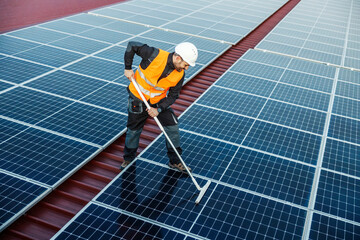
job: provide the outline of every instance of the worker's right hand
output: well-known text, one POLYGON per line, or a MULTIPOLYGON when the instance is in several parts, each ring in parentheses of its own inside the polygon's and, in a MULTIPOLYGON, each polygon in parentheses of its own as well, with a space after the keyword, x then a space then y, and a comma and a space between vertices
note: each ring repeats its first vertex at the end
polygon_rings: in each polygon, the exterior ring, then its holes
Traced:
POLYGON ((134 73, 132 69, 128 70, 125 69, 124 74, 131 82, 132 77, 133 79, 134 77, 134 73))

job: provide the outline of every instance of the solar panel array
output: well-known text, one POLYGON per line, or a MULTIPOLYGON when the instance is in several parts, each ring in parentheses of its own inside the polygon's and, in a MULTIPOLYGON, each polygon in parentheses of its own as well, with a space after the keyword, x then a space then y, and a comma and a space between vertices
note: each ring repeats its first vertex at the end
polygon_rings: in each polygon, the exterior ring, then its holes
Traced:
POLYGON ((293 58, 250 50, 240 59, 180 117, 181 139, 184 151, 183 158, 193 169, 198 182, 202 187, 209 178, 212 182, 202 201, 197 207, 194 203, 197 191, 190 178, 180 173, 168 169, 164 138, 160 137, 145 150, 132 166, 121 174, 78 215, 57 237, 61 240, 67 236, 88 237, 90 233, 98 238, 111 233, 116 239, 131 234, 141 234, 161 240, 174 231, 179 234, 178 239, 192 238, 201 239, 269 238, 282 239, 319 238, 323 236, 336 238, 357 239, 360 232, 359 207, 359 173, 356 169, 360 149, 357 138, 348 139, 355 132, 337 131, 344 128, 356 129, 360 120, 331 112, 337 97, 333 90, 339 82, 336 74, 340 69, 293 58), (120 226, 105 230, 96 221, 110 220, 104 214, 111 214, 120 226), (157 231, 144 230, 144 221, 157 231), (132 218, 129 224, 121 225, 123 221, 127 224, 129 216, 141 221, 136 223, 132 218))
MULTIPOLYGON (((360 216, 359 167, 360 145, 358 134, 360 125, 358 80, 360 72, 337 66, 301 59, 302 55, 287 56, 255 50, 250 50, 225 73, 192 105, 179 118, 184 161, 192 168, 195 177, 202 187, 208 179, 212 182, 199 205, 193 204, 198 192, 190 178, 167 167, 167 158, 163 135, 156 139, 131 166, 118 176, 56 235, 55 240, 70 237, 99 238, 107 236, 117 239, 135 236, 152 239, 352 239, 360 239, 360 216)), ((336 1, 318 1, 314 6, 340 6, 336 1)), ((310 6, 315 3, 307 1, 293 10, 293 14, 299 14, 306 5, 310 6)), ((323 15, 332 11, 335 16, 338 8, 324 8, 323 15)), ((347 57, 348 49, 340 54, 343 63, 347 57)), ((355 1, 346 1, 353 6, 348 11, 355 12, 355 1)), ((265 40, 258 47, 264 46, 265 40)))
MULTIPOLYGON (((0 230, 2 230, 97 154, 125 131, 127 114, 127 90, 128 81, 123 75, 123 58, 127 42, 131 40, 140 41, 171 52, 180 41, 190 41, 199 46, 200 57, 197 66, 187 73, 185 81, 189 80, 231 46, 226 43, 217 42, 178 33, 164 31, 137 24, 86 14, 80 14, 10 32, 0 35, 0 133, 0 169, 2 184, 14 179, 20 183, 13 185, 1 184, 1 199, 7 201, 16 190, 28 196, 26 201, 21 202, 22 197, 10 204, 1 204, 0 230), (24 189, 28 185, 33 186, 24 189)), ((134 69, 139 63, 139 59, 134 60, 134 69)))
POLYGON ((297 5, 296 10, 288 14, 278 25, 257 47, 258 48, 314 60, 352 68, 360 69, 360 39, 359 37, 360 21, 358 17, 360 6, 358 2, 349 0, 345 1, 315 1, 307 0, 301 2, 297 5))
MULTIPOLYGON (((358 84, 359 72, 290 57, 250 50, 240 59, 180 117, 181 138, 184 159, 193 169, 195 177, 202 187, 209 179, 213 181, 199 205, 193 204, 198 192, 189 177, 168 168, 163 135, 154 141, 131 166, 119 175, 54 237, 60 239, 79 237, 89 239, 137 237, 143 239, 228 239, 243 238, 266 239, 335 238, 356 239, 360 237, 358 160, 360 145, 357 133, 360 125, 358 84)), ((162 14, 170 11, 169 2, 132 1, 105 9, 114 12, 123 12, 122 21, 104 17, 82 14, 13 32, 0 36, 0 73, 1 135, 0 142, 2 197, 12 199, 14 204, 3 205, 1 225, 5 226, 108 144, 124 130, 126 114, 124 106, 126 80, 121 73, 123 67, 122 58, 127 41, 132 38, 170 51, 180 41, 192 41, 201 49, 198 67, 186 74, 188 80, 230 46, 220 41, 233 41, 222 27, 221 34, 211 35, 211 30, 217 30, 216 24, 230 21, 230 25, 243 26, 239 23, 231 24, 243 9, 243 21, 253 22, 260 16, 252 12, 267 4, 254 1, 256 8, 245 2, 246 10, 230 1, 211 3, 207 1, 193 2, 171 7, 175 14, 162 14), (135 7, 138 11, 128 20, 129 10, 123 7, 135 7), (21 193, 21 198, 14 198, 12 190, 21 193), (166 24, 161 16, 173 17, 166 24), (225 37, 214 42, 208 38, 225 37), (185 29, 179 23, 192 25, 185 29), (158 26, 170 29, 164 32, 158 26), (177 33, 180 28, 185 34, 177 33), (207 26, 207 22, 217 22, 207 26)), ((353 12, 358 8, 350 0, 349 11, 353 12)), ((268 11, 257 11, 265 20, 268 11)), ((326 1, 325 6, 333 6, 336 1, 326 1)), ((343 63, 348 56, 344 51, 341 55, 343 63)), ((274 10, 280 7, 278 2, 273 1, 274 10)), ((292 12, 306 8, 301 5, 292 12)), ((325 7, 322 12, 327 13, 331 9, 325 7)))
POLYGON ((235 44, 259 25, 286 2, 282 0, 263 1, 259 0, 247 1, 243 0, 239 1, 230 0, 216 1, 209 0, 193 1, 189 0, 177 1, 158 0, 157 2, 146 0, 137 0, 115 5, 90 12, 90 14, 98 15, 127 22, 133 22, 140 25, 150 26, 154 28, 182 34, 189 35, 193 35, 197 37, 235 44))

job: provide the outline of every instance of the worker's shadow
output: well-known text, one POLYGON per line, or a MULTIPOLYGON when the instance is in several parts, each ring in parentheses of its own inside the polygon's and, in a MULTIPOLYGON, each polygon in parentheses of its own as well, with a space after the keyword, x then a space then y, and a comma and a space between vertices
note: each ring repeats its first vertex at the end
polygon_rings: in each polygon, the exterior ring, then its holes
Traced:
MULTIPOLYGON (((180 172, 169 169, 160 184, 157 190, 153 190, 143 201, 139 201, 138 191, 143 186, 137 186, 136 177, 136 161, 122 174, 122 179, 120 197, 121 197, 120 208, 124 210, 146 218, 157 220, 166 210, 169 203, 173 196, 172 195, 177 186, 178 180, 182 178, 186 178, 189 176, 180 172)), ((121 216, 118 221, 120 227, 118 233, 123 239, 162 239, 162 232, 159 226, 130 217, 121 216)))

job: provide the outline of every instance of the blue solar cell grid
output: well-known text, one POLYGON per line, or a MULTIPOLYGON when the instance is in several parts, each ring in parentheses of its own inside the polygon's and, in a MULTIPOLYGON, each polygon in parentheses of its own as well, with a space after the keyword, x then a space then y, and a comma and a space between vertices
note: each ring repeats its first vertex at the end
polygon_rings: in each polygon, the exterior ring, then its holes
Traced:
POLYGON ((209 38, 220 41, 227 41, 233 43, 237 42, 281 6, 285 1, 272 1, 268 4, 263 6, 259 11, 251 12, 252 4, 244 1, 240 4, 235 6, 226 0, 223 4, 212 3, 203 5, 192 2, 187 2, 192 8, 186 7, 186 3, 182 6, 174 6, 174 4, 164 1, 161 3, 152 3, 145 1, 132 1, 132 2, 111 6, 90 12, 93 14, 98 14, 112 18, 135 22, 138 24, 147 25, 154 27, 160 27, 174 32, 181 32, 187 34, 194 34, 205 38, 209 38), (245 11, 250 11, 248 18, 238 15, 245 11), (224 10, 224 5, 228 7, 224 10))
MULTIPOLYGON (((74 238, 99 239, 104 238, 121 239, 131 237, 158 239, 291 239, 312 238, 357 239, 359 235, 359 136, 359 71, 341 68, 346 67, 360 68, 354 5, 349 0, 341 3, 330 0, 331 4, 321 4, 303 0, 256 48, 274 51, 278 54, 254 50, 250 50, 225 73, 191 106, 179 118, 183 156, 201 187, 211 178, 211 184, 199 205, 194 204, 198 191, 188 176, 169 169, 164 135, 159 137, 124 171, 69 223, 56 235, 58 239, 74 238), (338 67, 318 63, 314 61, 342 65, 338 67), (304 60, 282 55, 282 53, 308 59, 304 60)), ((168 1, 135 0, 93 11, 124 20, 118 20, 86 14, 81 14, 0 35, 0 170, 2 199, 0 224, 4 227, 44 194, 51 187, 55 187, 126 129, 127 80, 123 75, 123 54, 129 40, 139 41, 171 52, 180 41, 192 41, 199 49, 198 65, 187 72, 186 81, 198 72, 231 46, 227 41, 236 43, 286 2, 282 0, 241 2, 235 6, 232 1, 210 2, 197 2, 186 0, 183 5, 174 6, 168 1), (164 29, 155 29, 150 26, 157 26, 164 29)), ((139 63, 139 58, 134 58, 134 70, 139 63)))
POLYGON ((49 190, 49 188, 31 183, 0 172, 0 232, 5 228, 6 224, 9 224, 19 216, 19 212, 23 212, 27 210, 31 204, 34 204, 38 198, 42 195, 46 194, 49 190))
MULTIPOLYGON (((221 141, 193 134, 185 131, 181 131, 181 139, 183 151, 183 158, 192 168, 197 169, 197 174, 201 174, 203 176, 218 180, 226 168, 236 151, 237 147, 231 144, 225 143, 221 141)), ((165 147, 165 138, 161 137, 154 142, 141 156, 147 159, 164 164, 168 164, 168 160, 165 147)))
POLYGON ((48 185, 54 186, 75 168, 83 163, 95 152, 99 149, 98 148, 86 144, 32 128, 28 128, 4 141, 0 145, 0 160, 1 158, 0 168, 5 170, 48 185))
POLYGON ((358 187, 360 183, 360 180, 352 177, 344 176, 339 174, 326 171, 322 171, 320 176, 318 192, 316 202, 315 209, 332 215, 356 222, 360 222, 360 204, 359 206, 360 192, 358 191, 358 187))
POLYGON ((53 70, 53 68, 22 60, 10 57, 8 57, 0 59, 0 79, 8 81, 12 83, 18 84, 24 82, 40 75, 48 72, 52 70, 53 70), (25 68, 28 71, 24 71, 25 68))
POLYGON ((185 235, 145 221, 133 217, 120 212, 109 209, 95 204, 91 204, 79 215, 78 219, 71 224, 67 230, 58 235, 58 239, 70 239, 74 237, 80 238, 91 239, 142 239, 185 239, 185 235))
MULTIPOLYGON (((1 110, 0 117, 1 124, 0 144, 2 164, 1 169, 50 186, 56 186, 96 154, 99 150, 126 130, 127 94, 126 88, 129 82, 123 75, 123 57, 127 43, 131 39, 170 51, 174 51, 174 47, 181 39, 191 41, 198 45, 201 56, 196 67, 187 72, 186 80, 188 80, 230 46, 229 44, 206 40, 180 34, 172 34, 173 40, 165 33, 146 36, 149 31, 157 31, 148 27, 82 13, 76 15, 7 33, 0 36, 0 106, 1 110)), ((146 21, 157 17, 143 17, 138 15, 137 20, 146 21)), ((134 69, 138 66, 140 58, 135 58, 134 69)), ((164 24, 171 18, 158 20, 164 24)))
POLYGON ((357 7, 350 1, 340 3, 335 1, 330 1, 332 4, 318 4, 309 1, 305 1, 298 4, 257 46, 258 49, 263 49, 324 62, 360 69, 360 60, 358 52, 359 47, 355 36, 358 35, 356 31, 356 11, 357 7))
POLYGON ((354 225, 350 223, 340 220, 317 214, 314 214, 311 229, 310 235, 310 239, 356 239, 360 238, 360 225, 354 225))
MULTIPOLYGON (((149 223, 164 223, 171 228, 176 228, 188 234, 196 234, 198 239, 203 237, 213 239, 220 237, 227 239, 232 239, 238 236, 251 236, 259 239, 265 236, 280 238, 286 238, 290 236, 294 238, 301 236, 302 230, 301 224, 305 219, 305 211, 289 206, 226 186, 211 184, 205 196, 211 196, 204 207, 199 207, 190 201, 194 197, 192 184, 190 179, 182 174, 166 168, 138 160, 121 175, 100 195, 94 201, 116 209, 120 212, 125 211, 132 214, 138 218, 147 218, 149 223), (273 224, 268 224, 270 219, 273 224)), ((64 232, 76 227, 79 223, 85 224, 85 214, 80 214, 69 226, 64 232)))

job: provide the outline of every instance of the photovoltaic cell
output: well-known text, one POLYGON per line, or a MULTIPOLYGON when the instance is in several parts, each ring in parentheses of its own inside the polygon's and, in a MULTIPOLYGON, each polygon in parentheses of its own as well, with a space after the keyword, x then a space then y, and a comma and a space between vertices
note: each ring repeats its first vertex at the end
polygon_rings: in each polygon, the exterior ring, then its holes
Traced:
MULTIPOLYGON (((182 131, 180 130, 181 146, 183 150, 182 157, 185 162, 192 168, 194 173, 217 180, 220 178, 226 167, 232 158, 237 148, 236 146, 219 141, 182 131)), ((154 142, 141 156, 147 159, 164 164, 168 164, 169 161, 166 153, 167 151, 165 145, 165 137, 161 137, 154 142)))
POLYGON ((18 84, 28 80, 52 70, 52 68, 21 60, 9 57, 4 58, 0 59, 0 79, 8 81, 14 83, 18 84), (26 69, 26 71, 23 70, 26 69))
POLYGON ((121 86, 116 84, 109 83, 104 86, 98 89, 92 93, 85 97, 81 99, 82 101, 117 111, 122 112, 127 114, 127 109, 128 103, 127 99, 128 97, 128 93, 125 86, 121 86))
POLYGON ((303 106, 313 108, 324 111, 328 110, 329 101, 330 99, 330 95, 324 93, 313 91, 306 89, 295 87, 283 84, 278 84, 273 92, 270 97, 274 99, 283 101, 303 106))
POLYGON ((100 18, 96 16, 90 15, 85 13, 81 13, 79 14, 73 15, 66 18, 64 19, 71 21, 73 21, 79 23, 83 23, 89 25, 98 26, 102 26, 112 22, 115 22, 115 20, 106 18, 100 18))
POLYGON ((330 54, 318 51, 311 50, 307 49, 301 49, 299 54, 297 55, 300 57, 317 60, 317 61, 326 62, 338 65, 341 65, 342 58, 341 55, 330 54))
POLYGON ((68 66, 65 69, 86 75, 110 81, 114 81, 118 79, 123 76, 123 71, 124 67, 123 64, 96 58, 92 57, 89 57, 68 66), (91 66, 91 68, 88 67, 91 66))
POLYGON ((307 206, 310 194, 315 168, 286 160, 243 148, 240 148, 221 179, 221 181, 229 184, 260 193, 300 205, 307 206))
POLYGON ((252 61, 269 65, 286 68, 290 62, 291 60, 291 58, 279 55, 257 51, 250 51, 252 50, 248 51, 241 57, 241 59, 246 60, 252 61))
POLYGON ((77 23, 72 22, 60 19, 60 20, 48 22, 43 24, 37 25, 44 28, 52 29, 50 30, 56 30, 65 33, 75 34, 80 33, 84 31, 92 29, 93 27, 88 25, 77 23))
POLYGON ((105 58, 105 59, 121 62, 125 61, 124 60, 124 55, 126 48, 125 46, 114 46, 107 49, 96 54, 94 55, 101 58, 105 58))
POLYGON ((271 80, 279 80, 284 71, 284 69, 275 67, 247 61, 243 60, 239 60, 229 69, 232 71, 240 72, 241 73, 263 78, 271 80))
POLYGON ((40 46, 40 45, 35 43, 19 39, 3 35, 0 35, 0 53, 12 55, 35 47, 40 46))
POLYGON ((132 35, 104 29, 100 28, 95 28, 81 33, 78 35, 93 39, 97 40, 102 41, 113 44, 123 41, 132 37, 132 35))
MULTIPOLYGON (((188 176, 179 172, 162 167, 149 163, 137 160, 127 171, 118 178, 109 186, 105 190, 102 194, 94 200, 128 212, 186 231, 190 229, 201 209, 188 199, 192 199, 197 190, 188 176)), ((210 186, 203 199, 207 199, 213 188, 210 186)), ((204 185, 205 181, 199 181, 199 185, 204 185)))
POLYGON ((349 83, 338 81, 336 90, 336 94, 342 96, 351 98, 355 99, 360 100, 360 85, 349 83))
POLYGON ((358 135, 360 131, 360 121, 334 115, 332 115, 330 123, 328 136, 331 137, 359 144, 360 142, 360 138, 358 135))
POLYGON ((81 164, 98 149, 92 146, 32 128, 29 128, 16 135, 4 142, 0 144, 0 168, 8 171, 49 185, 54 186, 63 178, 79 165, 81 164))
POLYGON ((261 119, 275 123, 292 127, 303 130, 308 131, 319 134, 323 133, 325 123, 326 113, 295 106, 285 103, 269 100, 266 104, 259 117, 261 119))
POLYGON ((152 30, 148 31, 141 35, 143 37, 149 38, 170 43, 177 44, 186 40, 190 37, 189 36, 180 34, 178 33, 171 32, 167 32, 162 30, 154 29, 150 29, 152 30))
POLYGON ((257 95, 267 97, 270 95, 276 84, 276 82, 250 76, 238 73, 229 72, 225 72, 219 80, 215 82, 215 86, 220 86, 257 95))
POLYGON ((235 239, 239 238, 250 239, 300 239, 302 234, 304 224, 306 215, 305 211, 297 208, 264 198, 232 188, 220 185, 217 185, 204 209, 191 230, 194 233, 212 239, 235 239))
POLYGON ((16 217, 20 212, 24 211, 28 208, 31 203, 35 203, 35 200, 45 193, 49 190, 48 188, 31 183, 14 177, 0 172, 0 231, 2 231, 7 225, 11 223, 11 219, 16 217))
POLYGON ((320 147, 321 139, 320 137, 307 133, 287 128, 264 122, 256 121, 254 125, 245 139, 243 145, 262 150, 267 152, 276 154, 287 157, 307 163, 313 164, 315 165, 317 161, 319 148, 320 147))
POLYGON ((360 180, 354 178, 323 170, 320 177, 317 197, 316 200, 315 209, 328 214, 350 220, 358 222, 360 221, 360 205, 358 204, 360 197, 360 192, 358 191, 358 187, 360 183, 360 180))
POLYGON ((290 64, 288 68, 292 70, 296 70, 320 76, 331 78, 333 78, 335 75, 336 68, 335 68, 331 66, 323 65, 318 63, 296 59, 293 59, 290 64))
POLYGON ((193 105, 186 113, 182 115, 181 120, 181 127, 187 130, 228 141, 235 143, 240 144, 254 121, 255 120, 251 119, 230 113, 212 109, 203 106, 193 105), (201 123, 196 123, 200 120, 201 118, 201 123))
POLYGON ((67 100, 47 94, 31 90, 24 88, 18 87, 4 93, 0 95, 0 101, 1 115, 32 124, 35 124, 51 115, 72 103, 71 101, 67 100))
POLYGON ((342 115, 346 117, 348 117, 355 118, 360 120, 360 110, 359 112, 360 106, 360 101, 358 100, 351 99, 335 96, 334 103, 332 111, 332 113, 342 115))
POLYGON ((8 35, 17 37, 37 42, 42 43, 47 43, 58 40, 64 38, 69 37, 70 35, 63 33, 62 33, 48 29, 40 28, 36 26, 32 27, 22 29, 12 32, 7 33, 8 35))
POLYGON ((98 108, 79 103, 75 103, 68 106, 37 124, 42 127, 61 133, 94 143, 95 144, 104 145, 117 135, 120 134, 126 124, 126 116, 124 115, 108 111, 98 108))
POLYGON ((331 79, 317 76, 299 72, 287 70, 282 77, 280 81, 284 83, 292 84, 293 85, 311 89, 320 91, 328 93, 331 93, 333 84, 333 80, 331 79))
POLYGON ((356 239, 360 238, 360 226, 349 223, 336 219, 326 216, 318 214, 314 214, 310 233, 310 239, 356 239))
POLYGON ((59 47, 85 54, 91 54, 107 47, 111 45, 110 44, 103 42, 88 39, 80 37, 74 36, 70 36, 72 37, 65 38, 49 43, 53 46, 59 47))
POLYGON ((52 93, 78 100, 81 99, 107 84, 106 82, 101 81, 80 75, 59 70, 40 78, 30 82, 25 85, 26 86, 34 88, 51 93, 52 93))
POLYGON ((51 66, 52 67, 60 67, 83 57, 84 57, 84 55, 64 50, 52 47, 46 46, 41 46, 23 52, 15 55, 18 57, 39 63, 51 66))
POLYGON ((120 32, 137 35, 149 30, 149 28, 145 26, 130 23, 118 21, 114 21, 110 23, 102 26, 102 28, 119 31, 120 32))
POLYGON ((228 89, 225 89, 217 87, 212 87, 204 94, 201 97, 196 103, 201 104, 227 111, 239 114, 248 115, 246 116, 256 117, 259 113, 264 105, 267 99, 259 97, 242 93, 228 89))
POLYGON ((355 176, 360 177, 360 169, 359 167, 360 163, 360 159, 357 157, 360 156, 360 146, 339 141, 331 139, 327 139, 326 148, 324 154, 322 167, 339 172, 355 176))
POLYGON ((164 227, 154 224, 132 217, 121 212, 112 210, 96 204, 91 204, 70 224, 66 230, 57 235, 55 239, 71 239, 75 237, 78 238, 94 239, 114 239, 112 240, 121 239, 155 239, 159 240, 164 239, 185 239, 185 235, 168 229, 164 227))

